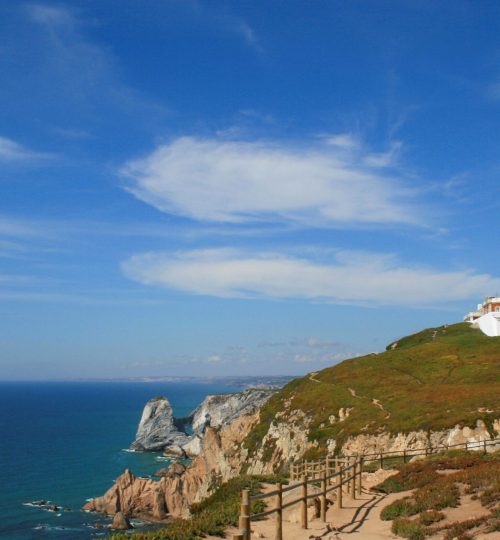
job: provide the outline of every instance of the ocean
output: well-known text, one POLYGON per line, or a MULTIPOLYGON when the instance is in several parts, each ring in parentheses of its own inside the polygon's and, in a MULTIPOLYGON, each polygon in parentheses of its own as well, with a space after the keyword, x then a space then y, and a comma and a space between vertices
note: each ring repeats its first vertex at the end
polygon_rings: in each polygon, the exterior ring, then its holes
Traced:
POLYGON ((86 499, 103 494, 127 467, 138 475, 150 475, 159 468, 168 465, 168 461, 158 453, 134 453, 125 451, 133 440, 143 407, 148 399, 160 395, 168 396, 177 417, 187 416, 203 399, 207 394, 240 391, 240 387, 209 383, 164 382, 160 383, 100 382, 0 383, 0 537, 12 540, 42 539, 61 540, 75 540, 104 537, 108 534, 92 527, 95 522, 110 523, 108 518, 80 511, 86 499), (29 507, 26 503, 42 499, 70 510, 59 512, 50 512, 37 507, 29 507))

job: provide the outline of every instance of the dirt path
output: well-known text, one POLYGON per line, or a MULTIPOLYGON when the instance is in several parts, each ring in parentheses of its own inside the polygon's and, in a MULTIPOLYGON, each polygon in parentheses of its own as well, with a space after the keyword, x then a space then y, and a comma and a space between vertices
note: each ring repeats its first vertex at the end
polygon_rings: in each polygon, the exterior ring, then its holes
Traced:
MULTIPOLYGON (((338 509, 336 503, 330 504, 327 512, 326 523, 314 517, 314 506, 308 507, 309 525, 307 530, 301 529, 299 506, 284 516, 283 527, 283 540, 308 540, 312 539, 331 540, 394 540, 395 536, 391 532, 391 523, 380 519, 380 510, 394 500, 406 494, 402 493, 387 496, 370 492, 368 487, 380 482, 380 475, 364 474, 366 487, 356 500, 351 500, 348 494, 344 493, 344 505, 343 509, 338 509)), ((252 523, 252 539, 262 539, 275 540, 275 525, 274 516, 267 520, 252 523)), ((235 529, 229 529, 226 536, 230 540, 233 535, 239 532, 235 529)), ((384 476, 392 474, 388 471, 382 471, 384 476)), ((210 536, 209 540, 217 540, 210 536)))
POLYGON ((317 377, 318 372, 311 372, 309 376, 309 380, 313 381, 311 382, 321 383, 323 382, 315 378, 317 377))

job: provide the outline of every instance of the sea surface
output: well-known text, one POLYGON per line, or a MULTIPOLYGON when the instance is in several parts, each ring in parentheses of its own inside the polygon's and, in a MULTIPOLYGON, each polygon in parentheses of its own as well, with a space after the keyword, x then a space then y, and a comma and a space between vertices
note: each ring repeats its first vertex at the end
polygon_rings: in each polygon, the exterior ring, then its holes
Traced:
POLYGON ((162 383, 92 382, 0 383, 0 538, 15 540, 37 539, 74 540, 104 537, 108 535, 92 526, 97 521, 107 524, 110 520, 94 514, 82 512, 81 508, 88 498, 101 495, 111 486, 115 478, 128 468, 138 475, 151 475, 159 468, 168 465, 168 460, 158 453, 134 453, 125 451, 133 440, 143 407, 148 399, 160 395, 168 396, 177 417, 187 416, 203 399, 207 394, 240 391, 240 387, 211 383, 166 382, 162 383), (42 499, 70 510, 56 513, 26 505, 28 502, 42 499))

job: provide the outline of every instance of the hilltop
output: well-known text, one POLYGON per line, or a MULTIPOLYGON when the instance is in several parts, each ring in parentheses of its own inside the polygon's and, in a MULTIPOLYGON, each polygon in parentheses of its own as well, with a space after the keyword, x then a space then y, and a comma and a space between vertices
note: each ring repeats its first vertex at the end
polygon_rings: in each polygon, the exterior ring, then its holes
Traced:
POLYGON ((493 432, 495 420, 500 417, 500 339, 488 337, 464 323, 428 329, 391 343, 384 352, 346 360, 339 364, 291 381, 261 409, 260 420, 248 435, 244 443, 250 455, 272 456, 273 437, 269 432, 273 422, 292 423, 296 431, 307 430, 307 441, 315 445, 310 447, 308 454, 321 453, 335 446, 338 450, 349 437, 384 433, 395 434, 421 431, 428 432, 449 429, 456 425, 475 427, 477 420, 482 420, 489 432, 493 432))

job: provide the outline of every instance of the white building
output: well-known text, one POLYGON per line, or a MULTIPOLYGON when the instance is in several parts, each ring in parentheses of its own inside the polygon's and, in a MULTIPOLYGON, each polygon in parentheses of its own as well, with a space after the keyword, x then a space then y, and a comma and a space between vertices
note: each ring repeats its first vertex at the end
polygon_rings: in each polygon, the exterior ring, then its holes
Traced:
POLYGON ((476 311, 468 313, 464 318, 464 322, 470 322, 474 328, 478 328, 485 334, 491 337, 500 336, 500 297, 496 296, 494 297, 487 297, 482 304, 479 304, 476 311))

